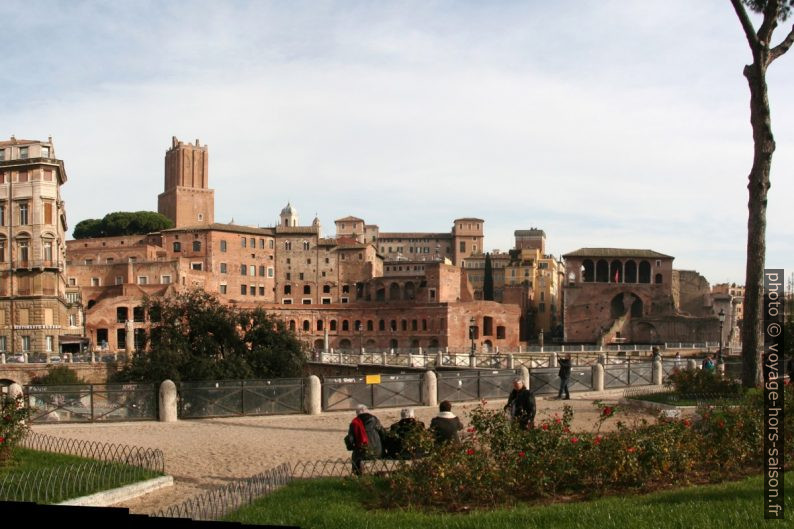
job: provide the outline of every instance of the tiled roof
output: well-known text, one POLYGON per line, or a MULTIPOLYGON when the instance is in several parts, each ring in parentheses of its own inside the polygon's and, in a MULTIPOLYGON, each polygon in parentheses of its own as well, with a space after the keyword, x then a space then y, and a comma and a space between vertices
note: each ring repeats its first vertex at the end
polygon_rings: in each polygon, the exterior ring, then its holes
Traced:
POLYGON ((359 221, 364 222, 364 220, 363 219, 352 216, 347 216, 347 217, 336 219, 335 222, 348 221, 359 221))
POLYGON ((313 235, 317 233, 317 228, 312 226, 275 226, 275 233, 280 234, 300 234, 313 235))
POLYGON ((452 233, 432 233, 410 232, 394 232, 390 233, 386 232, 381 232, 378 237, 379 241, 386 239, 431 239, 452 238, 452 233))
POLYGON ((648 249, 635 249, 613 248, 582 248, 580 249, 563 255, 564 258, 573 257, 619 258, 638 257, 642 258, 665 259, 673 259, 673 257, 648 249))
POLYGON ((199 225, 162 230, 162 233, 189 231, 218 231, 249 234, 256 235, 268 235, 272 236, 274 233, 273 228, 260 228, 230 224, 217 223, 213 223, 208 225, 199 225))

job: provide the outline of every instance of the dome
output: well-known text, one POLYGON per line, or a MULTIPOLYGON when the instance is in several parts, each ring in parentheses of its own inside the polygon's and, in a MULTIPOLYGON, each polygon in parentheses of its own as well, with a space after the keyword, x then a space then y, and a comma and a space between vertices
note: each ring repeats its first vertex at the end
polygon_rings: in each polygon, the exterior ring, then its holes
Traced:
POLYGON ((281 215, 296 215, 297 213, 296 209, 288 202, 287 206, 281 210, 281 215))
POLYGON ((312 226, 316 226, 314 227, 320 226, 320 221, 319 217, 316 216, 313 221, 312 224, 312 226))

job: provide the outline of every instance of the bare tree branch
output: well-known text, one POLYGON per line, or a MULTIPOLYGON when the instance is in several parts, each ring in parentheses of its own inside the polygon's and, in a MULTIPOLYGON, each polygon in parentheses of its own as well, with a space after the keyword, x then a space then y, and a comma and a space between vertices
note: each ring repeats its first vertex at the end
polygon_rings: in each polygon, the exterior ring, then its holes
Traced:
POLYGON ((787 52, 794 42, 794 25, 784 40, 770 51, 769 62, 770 63, 787 52))
POLYGON ((743 5, 741 0, 731 0, 731 2, 741 23, 749 44, 754 56, 755 56, 756 51, 760 46, 760 42, 750 19, 743 5))

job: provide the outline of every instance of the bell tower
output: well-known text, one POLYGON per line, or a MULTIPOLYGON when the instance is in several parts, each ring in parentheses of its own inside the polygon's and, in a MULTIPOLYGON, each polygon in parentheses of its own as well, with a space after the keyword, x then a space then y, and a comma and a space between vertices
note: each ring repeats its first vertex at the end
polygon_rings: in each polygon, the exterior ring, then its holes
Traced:
POLYGON ((172 137, 172 147, 165 153, 164 192, 158 196, 158 212, 171 219, 177 227, 182 227, 213 224, 214 220, 214 190, 208 188, 208 146, 201 146, 198 139, 192 144, 178 141, 176 137, 172 137))

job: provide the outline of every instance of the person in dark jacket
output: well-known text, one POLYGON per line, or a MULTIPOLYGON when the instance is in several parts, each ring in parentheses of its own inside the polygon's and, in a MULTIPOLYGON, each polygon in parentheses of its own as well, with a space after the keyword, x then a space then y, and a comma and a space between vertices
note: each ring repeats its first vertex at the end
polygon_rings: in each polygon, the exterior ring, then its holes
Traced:
POLYGON ((351 423, 345 441, 348 448, 352 450, 352 467, 354 474, 361 475, 361 461, 379 459, 383 452, 383 443, 386 433, 377 417, 371 414, 365 405, 358 405, 356 409, 356 416, 351 423))
POLYGON ((437 417, 432 419, 430 425, 430 430, 435 434, 436 444, 441 444, 449 442, 459 442, 459 438, 458 431, 462 430, 463 426, 459 418, 454 415, 451 411, 452 406, 450 402, 446 400, 439 405, 440 412, 437 417))
POLYGON ((534 394, 529 389, 524 386, 524 382, 520 377, 513 380, 513 389, 509 395, 507 403, 504 409, 510 413, 512 419, 518 423, 521 429, 527 429, 534 426, 534 420, 536 413, 536 403, 534 394))
POLYGON ((388 458, 401 459, 410 459, 414 457, 421 457, 422 454, 417 452, 416 447, 411 445, 415 437, 425 430, 425 426, 423 422, 416 420, 413 408, 405 408, 401 410, 401 420, 391 425, 388 432, 388 436, 384 445, 384 456, 388 458))
POLYGON ((558 395, 558 399, 568 400, 570 399, 569 386, 571 371, 571 355, 567 353, 566 357, 559 360, 559 369, 560 387, 558 395), (564 392, 565 397, 562 396, 564 392))

